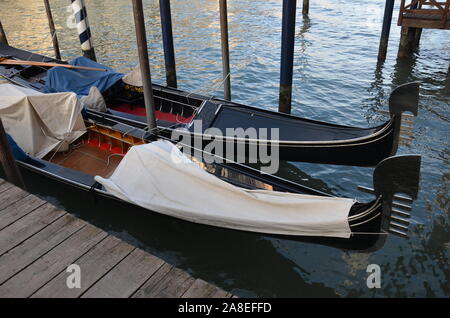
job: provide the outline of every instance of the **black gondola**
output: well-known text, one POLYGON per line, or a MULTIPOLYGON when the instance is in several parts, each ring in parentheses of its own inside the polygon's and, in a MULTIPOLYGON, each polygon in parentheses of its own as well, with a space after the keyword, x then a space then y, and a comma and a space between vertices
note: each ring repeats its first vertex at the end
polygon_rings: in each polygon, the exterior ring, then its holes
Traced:
MULTIPOLYGON (((205 145, 215 139, 224 142, 224 150, 227 144, 237 148, 240 144, 246 149, 258 149, 260 144, 277 148, 281 160, 360 166, 374 166, 384 159, 396 153, 402 132, 402 112, 408 111, 417 116, 419 88, 418 83, 409 83, 398 87, 390 94, 389 105, 390 120, 380 126, 369 128, 361 128, 345 126, 305 119, 294 116, 243 105, 228 101, 190 93, 175 89, 153 84, 154 93, 157 110, 161 116, 157 117, 157 123, 160 134, 172 139, 172 133, 176 130, 179 138, 184 137, 191 138, 193 143, 205 145), (255 128, 256 135, 226 136, 226 128, 243 128, 244 133, 249 128, 255 128), (278 128, 279 134, 278 138, 270 135, 270 128, 278 128), (260 136, 260 128, 267 129, 267 136, 260 136), (208 133, 214 127, 221 135, 208 133), (196 120, 201 120, 201 126, 195 125, 196 120)), ((112 118, 122 118, 132 125, 143 126, 145 119, 143 112, 143 98, 139 88, 130 86, 120 81, 103 93, 108 107, 107 114, 112 118)), ((45 79, 48 68, 39 66, 0 65, 0 75, 14 83, 40 91, 44 91, 45 79)), ((22 60, 66 63, 1 44, 0 45, 0 55, 22 60)), ((246 158, 251 161, 258 158, 246 158)))
MULTIPOLYGON (((93 178, 97 175, 105 177, 110 176, 122 160, 122 156, 116 156, 115 148, 120 148, 123 154, 133 146, 152 142, 154 135, 146 131, 100 115, 89 113, 85 116, 87 132, 72 142, 64 152, 50 152, 41 159, 31 156, 17 162, 24 175, 38 176, 59 186, 71 189, 86 201, 88 197, 94 198, 93 202, 101 208, 110 205, 122 206, 128 210, 145 210, 135 204, 123 200, 106 191, 104 187, 93 178)), ((374 171, 374 200, 367 203, 353 202, 347 219, 352 235, 348 238, 284 235, 254 231, 266 235, 286 239, 304 241, 355 250, 372 250, 382 247, 388 233, 404 236, 407 231, 408 213, 402 209, 408 209, 407 205, 401 204, 396 201, 410 202, 417 197, 420 165, 420 156, 398 156, 388 158, 379 163, 374 171), (410 198, 397 195, 397 193, 407 194, 410 198)), ((331 195, 271 175, 261 174, 258 170, 237 164, 207 164, 198 162, 203 169, 224 181, 242 188, 256 189, 312 195, 325 199, 331 195)), ((210 225, 199 219, 197 223, 210 225)), ((30 133, 22 129, 21 134, 30 133)))

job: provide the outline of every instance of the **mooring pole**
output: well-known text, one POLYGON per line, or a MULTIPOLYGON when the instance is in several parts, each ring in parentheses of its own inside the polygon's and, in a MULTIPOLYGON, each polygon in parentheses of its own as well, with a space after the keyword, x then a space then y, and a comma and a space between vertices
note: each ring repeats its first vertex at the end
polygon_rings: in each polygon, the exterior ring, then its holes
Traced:
POLYGON ((155 108, 151 79, 151 75, 148 54, 146 34, 145 27, 144 14, 143 9, 142 0, 132 0, 133 7, 133 11, 136 34, 139 58, 140 68, 141 74, 144 93, 144 97, 148 129, 151 130, 156 128, 155 108))
POLYGON ((6 176, 6 180, 21 188, 25 189, 24 183, 22 177, 18 168, 13 154, 10 146, 8 142, 5 130, 0 118, 0 161, 6 176))
POLYGON ((8 45, 8 43, 6 35, 1 22, 0 20, 0 43, 4 43, 4 44, 8 45))
POLYGON ((385 60, 386 57, 388 44, 391 25, 393 11, 394 5, 395 0, 386 0, 384 16, 383 21, 382 30, 380 39, 378 56, 378 60, 385 60))
POLYGON ((54 22, 52 15, 51 8, 49 2, 49 0, 44 0, 45 7, 49 25, 50 32, 52 39, 55 55, 56 59, 60 60, 61 58, 59 47, 59 45, 56 32, 54 22))
POLYGON ((96 57, 92 40, 92 36, 90 30, 86 7, 84 1, 85 0, 71 0, 73 13, 74 14, 77 28, 79 39, 84 56, 96 62, 96 57))
POLYGON ((280 80, 279 105, 279 112, 290 113, 291 111, 292 82, 293 72, 293 63, 294 53, 295 33, 296 7, 296 0, 283 0, 282 27, 281 59, 280 80))
POLYGON ((166 78, 166 82, 169 87, 177 88, 176 66, 175 59, 173 39, 172 24, 171 15, 170 0, 159 0, 160 8, 160 16, 161 20, 162 34, 164 53, 165 60, 166 78))
POLYGON ((228 29, 227 12, 227 0, 219 0, 220 18, 221 37, 222 59, 223 72, 224 86, 224 99, 231 100, 231 82, 230 78, 231 76, 230 72, 229 53, 228 29))
POLYGON ((302 13, 304 15, 308 15, 309 13, 309 0, 303 0, 303 4, 302 13))

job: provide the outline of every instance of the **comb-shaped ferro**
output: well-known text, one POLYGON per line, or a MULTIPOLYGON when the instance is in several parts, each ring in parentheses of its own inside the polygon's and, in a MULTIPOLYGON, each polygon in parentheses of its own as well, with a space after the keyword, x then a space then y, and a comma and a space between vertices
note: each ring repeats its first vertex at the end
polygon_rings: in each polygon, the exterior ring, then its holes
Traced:
POLYGON ((411 198, 411 201, 417 198, 419 186, 420 170, 421 157, 418 155, 401 155, 388 158, 379 163, 375 169, 373 176, 374 192, 375 195, 382 198, 382 213, 381 228, 389 233, 403 237, 407 237, 409 221, 410 214, 405 211, 411 211, 411 206, 403 203, 398 202, 400 197, 406 203, 405 196, 398 194, 400 193, 405 194, 411 198))
POLYGON ((409 145, 413 138, 413 123, 414 116, 417 116, 418 112, 419 90, 420 85, 416 82, 401 85, 395 88, 391 93, 389 99, 389 113, 391 117, 395 117, 394 128, 395 133, 393 146, 391 155, 395 155, 399 145, 409 145), (404 113, 409 111, 412 115, 404 113))
POLYGON ((411 217, 410 213, 394 208, 392 208, 391 212, 394 214, 404 217, 410 218, 411 217))
MULTIPOLYGON (((411 198, 404 196, 396 194, 394 196, 394 202, 397 202, 412 203, 413 201, 411 198)), ((358 189, 359 191, 371 194, 375 194, 375 192, 373 188, 371 188, 363 186, 358 186, 358 189)))

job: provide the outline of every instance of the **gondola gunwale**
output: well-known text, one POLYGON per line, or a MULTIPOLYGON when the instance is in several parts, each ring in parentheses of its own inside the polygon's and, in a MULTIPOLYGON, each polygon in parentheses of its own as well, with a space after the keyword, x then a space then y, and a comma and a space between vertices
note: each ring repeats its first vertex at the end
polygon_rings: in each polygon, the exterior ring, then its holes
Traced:
MULTIPOLYGON (((257 139, 251 139, 227 136, 212 135, 204 134, 200 134, 188 131, 180 130, 179 133, 181 134, 185 133, 185 135, 194 138, 198 137, 199 138, 210 138, 208 141, 212 139, 217 139, 224 142, 231 142, 235 143, 235 141, 240 142, 244 144, 250 143, 255 144, 261 143, 268 144, 274 143, 283 145, 282 141, 273 140, 257 139), (223 140, 225 136, 226 140, 223 140)), ((372 136, 371 140, 361 140, 362 142, 353 143, 338 145, 343 147, 350 146, 355 146, 368 144, 368 143, 382 140, 386 135, 391 133, 392 129, 388 131, 391 125, 395 124, 395 120, 390 120, 384 124, 376 127, 384 127, 379 131, 382 136, 378 136, 378 134, 372 136)), ((90 113, 101 114, 116 119, 123 118, 127 121, 132 123, 141 127, 145 127, 146 123, 143 121, 137 121, 133 119, 126 117, 127 113, 123 113, 124 117, 113 114, 108 112, 104 113, 93 110, 88 110, 86 111, 90 113)), ((316 144, 306 144, 302 145, 298 144, 293 144, 287 141, 285 142, 288 146, 299 147, 336 147, 336 145, 316 144)), ((170 127, 158 127, 158 130, 163 131, 171 132, 183 127, 172 128, 170 127)), ((365 137, 361 137, 353 140, 363 139, 367 139, 365 137)), ((116 113, 121 111, 113 111, 116 113)), ((175 127, 178 124, 174 124, 175 127)))

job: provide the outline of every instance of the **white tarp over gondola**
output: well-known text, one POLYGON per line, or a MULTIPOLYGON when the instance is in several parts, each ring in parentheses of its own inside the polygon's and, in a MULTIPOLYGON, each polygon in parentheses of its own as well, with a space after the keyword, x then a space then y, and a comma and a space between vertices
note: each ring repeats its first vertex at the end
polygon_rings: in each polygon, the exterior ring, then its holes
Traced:
POLYGON ((351 233, 347 218, 354 200, 342 198, 326 197, 260 190, 248 190, 234 186, 210 174, 185 157, 173 144, 167 141, 159 141, 148 144, 132 147, 125 156, 110 178, 94 177, 97 181, 103 185, 106 191, 119 198, 157 212, 193 222, 234 229, 265 233, 314 236, 324 236, 348 238, 351 233))
POLYGON ((44 94, 31 89, 25 88, 10 84, 2 84, 0 87, 0 116, 6 131, 26 153, 39 158, 43 157, 52 150, 59 151, 66 150, 66 146, 85 133, 86 129, 81 113, 81 106, 75 93, 62 93, 44 94))
POLYGON ((122 81, 127 84, 134 86, 141 87, 143 86, 142 82, 142 78, 139 64, 137 64, 130 72, 123 76, 122 81))

